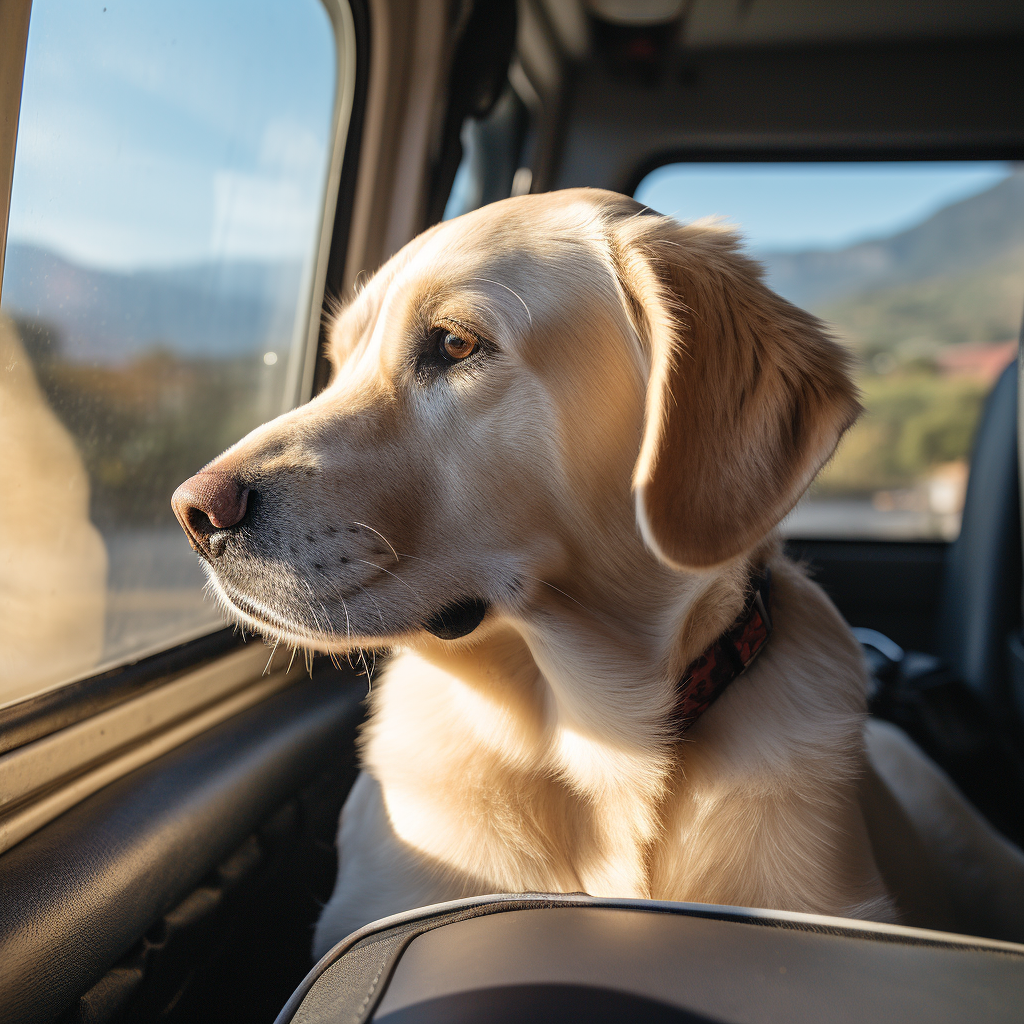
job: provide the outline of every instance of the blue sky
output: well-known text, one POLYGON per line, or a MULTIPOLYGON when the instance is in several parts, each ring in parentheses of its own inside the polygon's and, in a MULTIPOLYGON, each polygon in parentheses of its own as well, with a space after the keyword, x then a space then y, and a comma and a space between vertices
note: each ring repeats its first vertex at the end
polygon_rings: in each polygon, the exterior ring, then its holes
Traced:
POLYGON ((86 264, 120 269, 173 265, 220 258, 289 259, 305 257, 311 250, 321 207, 336 78, 334 37, 327 14, 318 0, 174 0, 170 4, 146 0, 33 0, 9 230, 11 240, 39 243, 86 264))
POLYGON ((988 189, 1011 173, 1007 164, 991 162, 900 163, 824 164, 669 164, 651 173, 639 186, 635 198, 656 210, 687 221, 716 214, 739 226, 753 251, 837 248, 868 238, 886 236, 921 221, 944 205, 988 189))

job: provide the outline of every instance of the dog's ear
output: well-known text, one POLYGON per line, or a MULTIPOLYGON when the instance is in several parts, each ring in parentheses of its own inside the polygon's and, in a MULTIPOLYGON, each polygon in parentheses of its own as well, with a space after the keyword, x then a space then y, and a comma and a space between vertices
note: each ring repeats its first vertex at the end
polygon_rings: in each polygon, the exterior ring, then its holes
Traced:
POLYGON ((846 351, 829 337, 820 321, 771 292, 763 283, 759 266, 740 252, 733 232, 710 224, 684 226, 660 216, 634 216, 621 220, 613 230, 613 253, 629 311, 647 350, 650 368, 643 439, 634 475, 637 520, 646 542, 661 559, 676 568, 712 566, 752 549, 792 508, 860 411, 846 351))

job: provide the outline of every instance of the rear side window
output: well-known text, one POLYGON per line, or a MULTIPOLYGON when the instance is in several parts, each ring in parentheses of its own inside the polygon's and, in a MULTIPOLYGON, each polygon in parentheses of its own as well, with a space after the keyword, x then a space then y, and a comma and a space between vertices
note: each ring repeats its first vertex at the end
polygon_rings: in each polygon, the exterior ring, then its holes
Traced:
POLYGON ((0 459, 5 493, 0 508, 0 705, 223 626, 219 610, 203 597, 204 577, 168 505, 173 488, 246 431, 300 401, 328 169, 332 155, 338 62, 332 21, 318 0, 185 0, 171 4, 35 0, 32 7, 0 312, 0 459))
POLYGON ((671 164, 648 174, 635 193, 639 202, 684 221, 716 215, 736 224, 776 292, 823 318, 854 356, 865 413, 782 528, 788 535, 809 538, 953 539, 959 532, 972 440, 985 397, 1001 371, 1015 358, 1024 305, 1024 172, 1008 164, 988 162, 842 164, 671 164))

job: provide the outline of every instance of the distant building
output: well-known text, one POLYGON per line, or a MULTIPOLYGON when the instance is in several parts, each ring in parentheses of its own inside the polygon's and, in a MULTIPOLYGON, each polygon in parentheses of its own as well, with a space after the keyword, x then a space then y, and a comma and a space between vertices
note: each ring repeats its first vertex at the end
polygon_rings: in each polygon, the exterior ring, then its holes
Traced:
POLYGON ((936 366, 943 375, 951 377, 972 377, 992 384, 1007 365, 1011 363, 1017 354, 1018 344, 1016 340, 991 343, 968 343, 949 346, 940 350, 935 357, 936 366))

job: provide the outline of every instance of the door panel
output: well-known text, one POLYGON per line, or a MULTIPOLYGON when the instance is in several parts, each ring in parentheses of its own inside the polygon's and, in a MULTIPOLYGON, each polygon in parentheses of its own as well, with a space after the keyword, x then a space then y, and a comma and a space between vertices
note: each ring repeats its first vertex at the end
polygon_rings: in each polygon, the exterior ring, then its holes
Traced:
MULTIPOLYGON (((222 997, 245 1001, 254 974, 280 998, 270 1010, 270 1018, 309 964, 294 962, 309 950, 307 944, 278 951, 282 938, 296 934, 296 921, 282 922, 281 911, 305 913, 297 929, 310 935, 323 892, 308 893, 302 907, 275 909, 275 889, 265 890, 256 903, 268 908, 262 919, 245 918, 246 902, 231 895, 288 859, 288 885, 309 881, 298 869, 311 842, 330 853, 338 810, 354 774, 354 740, 367 683, 326 663, 307 679, 100 791, 0 857, 0 890, 9 896, 0 905, 0 1022, 50 1022, 64 1012, 83 1020, 148 1019, 132 1015, 132 1006, 172 999, 206 961, 195 938, 206 929, 223 934, 233 921, 248 921, 244 934, 263 952, 239 977, 221 977, 222 997), (324 776, 322 798, 308 788, 324 776), (87 1004, 75 1002, 88 991, 87 1004)), ((333 863, 319 875, 332 881, 333 863)))

